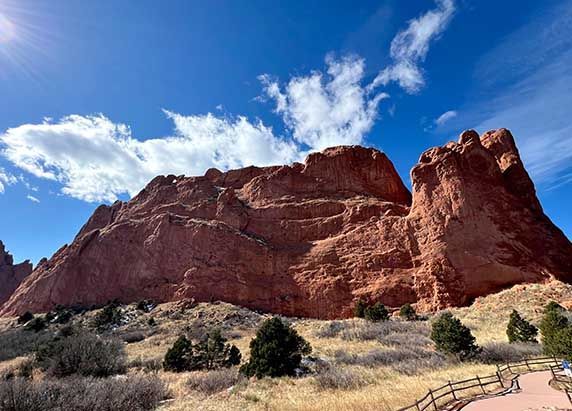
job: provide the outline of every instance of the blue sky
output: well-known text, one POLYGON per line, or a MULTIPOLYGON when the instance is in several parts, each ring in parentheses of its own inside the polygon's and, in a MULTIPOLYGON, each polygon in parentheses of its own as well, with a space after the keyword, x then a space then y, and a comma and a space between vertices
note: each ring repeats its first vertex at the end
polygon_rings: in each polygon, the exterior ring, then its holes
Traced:
POLYGON ((377 147, 388 154, 407 184, 410 170, 425 149, 455 139, 461 130, 474 127, 480 132, 504 126, 512 130, 548 216, 570 236, 572 232, 572 35, 572 1, 490 1, 486 0, 362 1, 132 1, 0 0, 0 238, 19 261, 29 257, 35 263, 70 241, 99 203, 128 199, 156 174, 200 174, 213 165, 221 169, 297 161, 309 152, 338 144, 360 144, 377 147))

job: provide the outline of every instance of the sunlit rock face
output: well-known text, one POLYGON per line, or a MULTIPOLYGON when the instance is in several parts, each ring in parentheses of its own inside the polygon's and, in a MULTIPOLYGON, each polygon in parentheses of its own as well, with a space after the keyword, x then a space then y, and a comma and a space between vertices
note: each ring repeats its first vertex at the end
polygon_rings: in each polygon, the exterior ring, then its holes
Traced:
POLYGON ((4 315, 47 310, 57 304, 90 306, 118 299, 127 302, 149 299, 164 301, 192 298, 198 301, 220 300, 260 310, 292 316, 338 318, 351 316, 353 306, 359 298, 396 307, 408 302, 425 311, 467 304, 477 297, 520 283, 545 281, 554 278, 572 282, 572 244, 543 212, 531 181, 522 163, 510 131, 502 129, 479 135, 473 131, 463 132, 459 140, 424 152, 411 172, 412 194, 408 191, 386 155, 374 149, 344 145, 309 155, 304 164, 261 168, 249 167, 224 173, 212 168, 201 177, 157 176, 132 200, 98 208, 70 245, 62 247, 51 259, 40 264, 1 308, 4 315))

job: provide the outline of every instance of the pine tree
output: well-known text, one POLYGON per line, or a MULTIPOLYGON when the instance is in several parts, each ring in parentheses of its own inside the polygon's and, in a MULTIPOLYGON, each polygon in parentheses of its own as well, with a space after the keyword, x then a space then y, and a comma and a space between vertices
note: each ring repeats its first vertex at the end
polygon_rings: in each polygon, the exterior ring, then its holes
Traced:
POLYGON ((385 306, 381 303, 377 303, 372 306, 365 308, 365 319, 372 322, 387 321, 389 318, 389 314, 385 306))
POLYGON ((399 316, 407 321, 414 321, 418 318, 415 310, 410 303, 406 303, 401 307, 399 312, 399 316))
POLYGON ((191 341, 184 336, 180 336, 173 345, 167 352, 164 359, 163 366, 166 371, 179 372, 187 371, 191 369, 194 361, 193 354, 193 346, 191 341))
POLYGON ((300 366, 302 355, 311 353, 311 345, 302 337, 289 325, 275 317, 264 322, 257 332, 256 337, 251 341, 250 345, 251 355, 249 361, 240 370, 249 377, 254 376, 261 378, 266 376, 271 377, 290 376, 295 375, 296 369, 300 366))
POLYGON ((533 325, 523 318, 520 315, 516 310, 513 310, 510 316, 506 331, 509 343, 525 342, 523 343, 537 343, 536 337, 538 333, 538 329, 533 325))
POLYGON ((472 334, 469 328, 463 325, 460 320, 454 317, 450 312, 443 313, 433 324, 430 337, 435 343, 437 350, 449 354, 454 354, 461 360, 469 359, 479 352, 479 348, 475 342, 475 338, 472 334))
POLYGON ((563 330, 570 328, 568 319, 563 315, 564 309, 559 305, 551 301, 545 308, 543 317, 540 324, 540 328, 542 335, 543 350, 546 355, 559 355, 567 350, 562 346, 567 344, 564 339, 568 332, 563 330))
POLYGON ((356 303, 355 307, 354 308, 354 316, 358 318, 364 318, 365 316, 365 310, 367 307, 366 303, 361 299, 359 299, 356 303))

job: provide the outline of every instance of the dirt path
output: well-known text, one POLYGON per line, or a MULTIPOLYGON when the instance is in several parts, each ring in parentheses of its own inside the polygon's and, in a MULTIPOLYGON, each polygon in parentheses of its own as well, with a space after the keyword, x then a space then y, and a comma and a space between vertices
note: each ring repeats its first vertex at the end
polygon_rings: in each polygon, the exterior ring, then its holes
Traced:
POLYGON ((461 409, 464 411, 481 411, 485 410, 490 411, 496 410, 503 411, 521 411, 531 409, 540 409, 544 407, 556 407, 560 409, 572 410, 572 406, 568 400, 565 394, 550 387, 548 384, 552 377, 550 371, 536 372, 522 375, 519 380, 521 391, 500 397, 478 400, 470 403, 461 409))

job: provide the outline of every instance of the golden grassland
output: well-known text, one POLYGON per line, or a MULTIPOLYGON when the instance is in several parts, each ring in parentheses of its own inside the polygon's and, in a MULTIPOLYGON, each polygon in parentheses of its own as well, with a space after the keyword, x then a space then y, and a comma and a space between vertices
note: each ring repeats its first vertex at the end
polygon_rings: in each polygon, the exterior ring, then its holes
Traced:
MULTIPOLYGON (((320 386, 313 374, 297 378, 284 377, 276 379, 242 380, 232 387, 212 395, 191 389, 188 383, 191 374, 155 371, 168 386, 171 398, 160 406, 160 411, 207 410, 318 410, 338 411, 392 410, 410 404, 426 393, 429 388, 435 388, 451 381, 493 374, 496 366, 479 363, 460 363, 452 361, 425 369, 412 376, 393 365, 336 363, 336 367, 360 376, 361 380, 366 382, 355 387, 331 389, 320 386)), ((161 304, 149 314, 142 314, 131 307, 132 319, 115 332, 145 332, 146 339, 125 345, 128 359, 133 364, 155 360, 158 365, 168 349, 180 334, 191 332, 198 327, 220 327, 231 343, 240 348, 244 361, 249 355, 249 344, 261 322, 268 316, 223 303, 201 304, 185 307, 178 303, 161 304), (150 333, 147 321, 152 316, 157 324, 150 333)), ((478 344, 506 341, 505 329, 511 309, 516 308, 526 318, 538 323, 544 305, 551 299, 562 303, 572 300, 572 286, 555 281, 547 284, 520 285, 493 295, 477 299, 470 307, 450 310, 472 329, 478 344)), ((349 339, 340 334, 325 337, 321 331, 332 322, 309 319, 288 319, 300 334, 312 344, 312 357, 334 361, 337 352, 358 356, 374 351, 388 351, 406 348, 393 345, 385 345, 378 339, 349 339)), ((337 322, 347 329, 365 327, 363 320, 352 319, 337 322)), ((15 365, 21 358, 0 362, 0 369, 15 365)), ((10 321, 0 319, 0 330, 8 326, 10 321)), ((81 321, 88 322, 93 313, 85 313, 81 321)), ((129 372, 137 372, 135 367, 129 372)))

